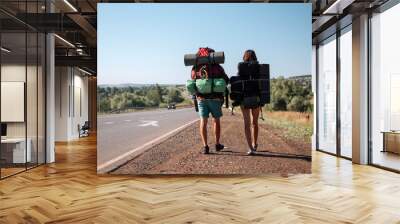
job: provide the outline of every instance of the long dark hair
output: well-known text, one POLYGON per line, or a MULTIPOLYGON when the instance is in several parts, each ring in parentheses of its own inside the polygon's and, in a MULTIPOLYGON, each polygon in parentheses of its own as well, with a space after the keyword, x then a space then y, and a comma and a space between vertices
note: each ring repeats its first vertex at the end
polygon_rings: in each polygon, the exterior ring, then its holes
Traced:
POLYGON ((255 51, 253 50, 248 49, 250 50, 246 50, 243 56, 243 61, 246 62, 253 61, 257 61, 257 57, 255 51))

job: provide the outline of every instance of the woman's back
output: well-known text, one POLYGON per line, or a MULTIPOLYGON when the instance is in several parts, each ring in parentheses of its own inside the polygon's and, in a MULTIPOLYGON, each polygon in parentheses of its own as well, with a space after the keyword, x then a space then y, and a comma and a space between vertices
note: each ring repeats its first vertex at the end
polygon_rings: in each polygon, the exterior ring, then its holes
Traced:
POLYGON ((246 80, 247 79, 258 79, 260 75, 260 70, 259 63, 256 61, 250 61, 248 62, 240 62, 238 65, 238 75, 246 80))

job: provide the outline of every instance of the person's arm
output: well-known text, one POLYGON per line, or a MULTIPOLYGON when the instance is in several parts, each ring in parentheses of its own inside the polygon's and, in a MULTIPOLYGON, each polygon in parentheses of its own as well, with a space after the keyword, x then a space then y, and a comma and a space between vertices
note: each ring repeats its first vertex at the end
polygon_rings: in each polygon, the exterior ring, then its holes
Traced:
POLYGON ((191 72, 191 78, 192 80, 196 79, 196 75, 195 66, 193 66, 191 72))
POLYGON ((228 84, 230 80, 228 76, 226 75, 228 74, 224 74, 225 77, 224 78, 227 84, 228 84))
MULTIPOLYGON (((229 94, 228 89, 226 86, 224 94, 223 92, 222 95, 222 99, 225 103, 225 107, 228 108, 229 106, 229 94)), ((222 66, 220 64, 219 67, 220 71, 219 71, 222 76, 222 77, 226 82, 227 85, 229 82, 229 78, 227 74, 225 72, 222 66)))
POLYGON ((222 66, 219 65, 220 73, 222 74, 222 78, 226 81, 227 85, 229 82, 229 78, 227 74, 225 72, 222 66))
POLYGON ((224 70, 223 69, 224 78, 227 84, 229 83, 229 78, 227 74, 226 74, 224 70))

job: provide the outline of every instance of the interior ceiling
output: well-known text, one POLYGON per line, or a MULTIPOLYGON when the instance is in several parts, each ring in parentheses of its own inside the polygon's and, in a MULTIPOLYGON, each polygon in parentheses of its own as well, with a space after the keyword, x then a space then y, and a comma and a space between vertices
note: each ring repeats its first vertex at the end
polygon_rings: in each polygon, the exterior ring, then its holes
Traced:
POLYGON ((71 49, 71 46, 58 38, 56 38, 56 57, 56 63, 63 65, 70 63, 76 66, 79 60, 85 60, 81 63, 92 71, 96 71, 97 45, 97 3, 139 3, 152 2, 159 3, 176 2, 180 3, 191 2, 232 2, 230 3, 249 2, 286 3, 312 3, 313 17, 312 16, 313 30, 313 39, 332 26, 340 19, 349 14, 356 14, 367 9, 377 7, 388 0, 68 0, 72 7, 67 4, 64 0, 47 0, 50 1, 54 10, 53 13, 46 13, 46 9, 45 0, 34 1, 25 5, 26 1, 10 0, 1 0, 0 5, 0 17, 2 28, 7 27, 15 32, 26 26, 21 25, 21 20, 31 25, 41 31, 54 32, 77 47, 71 49), (323 14, 330 7, 329 13, 338 9, 339 14, 323 14), (4 12, 8 13, 6 16, 4 12))
POLYGON ((313 44, 317 44, 320 41, 336 32, 336 29, 341 28, 351 23, 352 18, 357 16, 368 11, 372 11, 376 8, 387 2, 389 0, 328 0, 325 5, 317 4, 313 4, 313 21, 312 28, 313 44))

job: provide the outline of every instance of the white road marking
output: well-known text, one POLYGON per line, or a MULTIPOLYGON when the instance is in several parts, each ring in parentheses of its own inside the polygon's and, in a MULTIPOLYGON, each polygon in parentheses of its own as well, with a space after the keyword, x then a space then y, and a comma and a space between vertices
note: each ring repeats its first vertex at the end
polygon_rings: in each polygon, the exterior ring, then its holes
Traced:
POLYGON ((146 143, 123 154, 115 158, 111 159, 106 162, 102 164, 97 164, 97 172, 100 173, 104 173, 108 172, 113 169, 114 169, 139 155, 151 147, 158 143, 163 141, 174 134, 183 129, 193 124, 198 121, 200 119, 196 119, 192 121, 169 132, 146 143))
POLYGON ((126 122, 131 122, 131 120, 123 120, 126 122))
POLYGON ((141 124, 137 126, 143 127, 150 126, 158 127, 159 125, 158 126, 158 121, 140 121, 144 123, 141 124))
POLYGON ((104 122, 104 124, 113 124, 115 122, 107 121, 109 122, 104 122))

